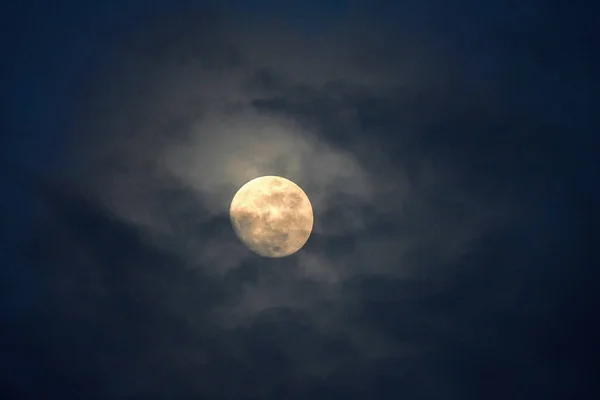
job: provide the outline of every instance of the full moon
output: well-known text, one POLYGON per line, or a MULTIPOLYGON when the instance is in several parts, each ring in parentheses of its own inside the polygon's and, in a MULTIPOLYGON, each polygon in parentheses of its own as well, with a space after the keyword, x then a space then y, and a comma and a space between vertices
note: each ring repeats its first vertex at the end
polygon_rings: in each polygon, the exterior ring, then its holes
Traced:
POLYGON ((276 258, 290 255, 302 248, 307 241, 311 233, 313 225, 313 213, 311 204, 306 194, 300 187, 290 180, 276 176, 262 176, 249 181, 238 190, 231 203, 230 210, 230 217, 232 225, 238 237, 252 251, 262 256, 276 258))

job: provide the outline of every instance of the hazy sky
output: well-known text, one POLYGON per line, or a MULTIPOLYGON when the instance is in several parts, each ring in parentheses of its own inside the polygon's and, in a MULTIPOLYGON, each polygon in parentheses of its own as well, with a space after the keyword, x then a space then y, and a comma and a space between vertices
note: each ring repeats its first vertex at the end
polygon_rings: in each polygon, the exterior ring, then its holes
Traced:
POLYGON ((498 1, 330 2, 58 1, 51 4, 40 0, 13 4, 2 15, 4 135, 1 140, 3 175, 0 288, 0 391, 15 399, 548 399, 594 399, 600 389, 592 371, 599 366, 595 352, 598 257, 593 247, 598 179, 595 103, 598 89, 595 20, 584 1, 566 7, 546 1, 498 1), (260 175, 283 175, 302 187, 314 205, 314 230, 305 247, 291 257, 267 260, 249 251, 234 235, 227 212, 234 193, 246 182, 260 175))

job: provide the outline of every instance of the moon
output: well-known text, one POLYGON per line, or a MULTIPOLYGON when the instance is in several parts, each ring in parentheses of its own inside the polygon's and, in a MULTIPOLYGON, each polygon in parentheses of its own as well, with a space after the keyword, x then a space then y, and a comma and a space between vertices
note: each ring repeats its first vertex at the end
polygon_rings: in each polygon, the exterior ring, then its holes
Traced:
POLYGON ((276 258, 288 256, 298 251, 307 241, 311 233, 313 225, 313 212, 311 203, 303 190, 293 182, 285 178, 277 176, 262 176, 248 182, 240 188, 233 198, 230 207, 230 217, 232 225, 238 237, 250 250, 264 257, 276 258))

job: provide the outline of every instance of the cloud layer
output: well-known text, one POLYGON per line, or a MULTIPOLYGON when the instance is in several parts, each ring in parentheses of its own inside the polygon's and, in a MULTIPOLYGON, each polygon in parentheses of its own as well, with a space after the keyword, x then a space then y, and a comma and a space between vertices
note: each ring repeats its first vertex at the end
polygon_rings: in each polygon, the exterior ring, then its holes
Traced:
MULTIPOLYGON (((377 268, 388 273, 406 274, 412 262, 405 259, 423 246, 448 258, 464 252, 468 242, 478 236, 492 213, 477 207, 453 176, 452 168, 424 154, 417 160, 413 154, 423 151, 415 141, 415 125, 377 126, 381 121, 403 111, 412 94, 427 89, 425 73, 415 78, 415 65, 426 64, 406 46, 402 64, 394 59, 372 64, 366 55, 391 38, 377 42, 363 35, 361 41, 351 39, 349 26, 338 27, 316 38, 300 37, 272 24, 269 29, 256 25, 231 26, 230 21, 207 28, 196 24, 198 17, 139 27, 118 54, 122 55, 115 72, 97 83, 104 88, 94 97, 77 132, 91 133, 101 143, 82 152, 86 179, 94 173, 93 188, 121 217, 148 229, 156 237, 170 236, 190 253, 186 257, 199 259, 215 252, 227 240, 220 236, 201 246, 193 231, 209 218, 225 214, 235 191, 253 177, 270 174, 286 176, 299 184, 308 194, 316 211, 315 246, 330 240, 345 242, 346 250, 327 256, 329 245, 302 256, 313 260, 303 269, 332 269, 323 275, 336 276, 359 271, 343 272, 328 258, 367 259, 374 250, 387 261, 377 268), (375 240, 370 230, 388 229, 375 240), (390 63, 398 64, 394 74, 389 74, 390 63), (460 224, 448 219, 461 215, 460 224), (389 152, 389 141, 399 153, 389 152), (109 104, 108 109, 98 107, 98 102, 109 104), (439 204, 464 210, 443 209, 439 204)), ((212 255, 211 268, 225 271, 235 266, 237 261, 218 262, 212 255)))

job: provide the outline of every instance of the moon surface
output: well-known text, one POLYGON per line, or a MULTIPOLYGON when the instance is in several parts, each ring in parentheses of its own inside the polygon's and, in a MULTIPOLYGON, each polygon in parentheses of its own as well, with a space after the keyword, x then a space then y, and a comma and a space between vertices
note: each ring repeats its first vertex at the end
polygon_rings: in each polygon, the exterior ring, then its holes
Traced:
POLYGON ((262 256, 276 258, 290 255, 302 248, 307 241, 311 233, 313 225, 313 213, 311 204, 306 194, 300 187, 290 180, 277 176, 262 176, 249 181, 238 190, 231 203, 230 210, 230 217, 232 225, 238 237, 252 251, 262 256))

